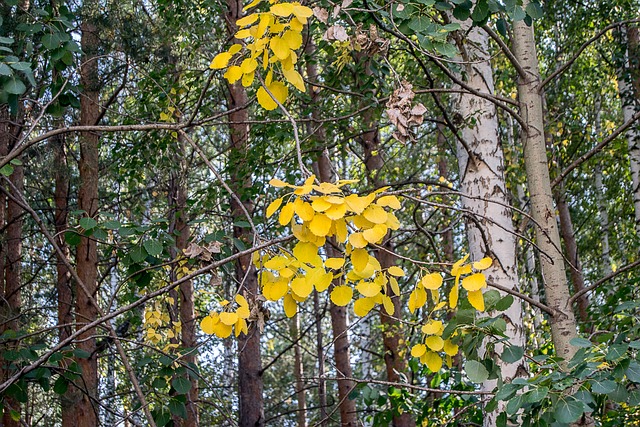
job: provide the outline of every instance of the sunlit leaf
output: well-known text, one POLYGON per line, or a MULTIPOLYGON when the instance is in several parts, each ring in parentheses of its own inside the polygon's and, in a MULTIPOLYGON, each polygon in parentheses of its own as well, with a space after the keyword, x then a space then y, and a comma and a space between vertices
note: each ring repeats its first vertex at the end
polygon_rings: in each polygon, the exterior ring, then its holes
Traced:
POLYGON ((331 293, 331 299, 333 303, 337 306, 346 306, 351 300, 353 296, 353 291, 351 287, 342 285, 344 286, 339 286, 335 287, 331 293))
POLYGON ((435 351, 439 351, 443 349, 444 345, 444 341, 440 336, 434 335, 430 335, 432 336, 428 336, 425 340, 425 343, 431 350, 435 351))
POLYGON ((470 304, 477 310, 482 312, 486 309, 485 308, 484 298, 481 290, 476 290, 478 291, 469 291, 468 294, 468 299, 470 304))
POLYGON ((279 198, 270 203, 266 210, 266 217, 269 218, 279 209, 281 205, 283 200, 282 198, 279 198))
POLYGON ((423 277, 420 282, 423 287, 427 289, 433 290, 438 289, 443 285, 443 279, 440 273, 432 273, 423 277))
POLYGON ((376 304, 374 298, 361 298, 356 300, 353 308, 354 312, 357 316, 362 317, 366 316, 376 304))
POLYGON ((411 355, 418 358, 422 356, 427 350, 425 345, 423 344, 417 344, 412 347, 411 351, 411 355))
POLYGON ((387 271, 390 275, 398 277, 403 277, 405 274, 404 270, 401 268, 397 266, 390 266, 387 271))
POLYGON ((292 318, 297 312, 297 304, 296 302, 291 295, 292 294, 288 294, 286 295, 285 295, 283 303, 286 316, 290 318, 292 318))
POLYGON ((345 260, 342 258, 328 258, 325 263, 326 267, 336 270, 342 268, 343 264, 344 266, 345 260))
POLYGON ((473 268, 477 270, 484 270, 488 268, 493 264, 493 260, 489 257, 486 257, 481 260, 473 263, 473 268))
POLYGON ((215 56, 210 65, 211 70, 212 69, 220 69, 225 68, 232 57, 232 55, 228 52, 222 52, 215 56))
POLYGON ((477 273, 463 279, 461 283, 463 288, 469 291, 476 291, 486 287, 486 277, 481 273, 477 273))
POLYGON ((289 224, 290 223, 294 213, 294 207, 292 203, 287 203, 282 209, 279 216, 279 221, 280 225, 284 226, 289 224))

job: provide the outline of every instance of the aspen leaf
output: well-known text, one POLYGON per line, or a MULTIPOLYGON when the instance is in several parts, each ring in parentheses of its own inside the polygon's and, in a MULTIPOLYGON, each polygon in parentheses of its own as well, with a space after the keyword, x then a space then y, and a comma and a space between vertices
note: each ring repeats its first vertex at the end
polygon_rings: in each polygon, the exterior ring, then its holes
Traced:
POLYGON ((220 338, 227 338, 231 335, 232 331, 232 327, 231 325, 227 325, 220 321, 215 324, 213 328, 214 334, 220 338))
POLYGON ((226 67, 232 56, 229 52, 221 52, 215 56, 210 65, 211 70, 212 69, 221 69, 226 67))
POLYGON ((378 224, 383 224, 387 221, 388 217, 388 213, 381 207, 376 205, 370 205, 363 211, 362 216, 373 223, 378 224))
POLYGON ((323 212, 332 207, 333 205, 324 197, 319 197, 312 201, 312 208, 317 212, 323 212))
POLYGON ((462 287, 469 291, 476 291, 486 286, 486 280, 485 276, 481 273, 477 273, 462 279, 462 287))
POLYGON ((347 208, 346 204, 332 204, 331 207, 326 210, 325 213, 330 219, 335 220, 342 218, 346 215, 347 208))
POLYGON ((406 274, 405 273, 402 268, 401 268, 397 266, 390 266, 387 271, 390 275, 398 277, 402 277, 406 274))
POLYGON ((241 333, 248 334, 248 326, 244 318, 239 318, 235 325, 235 336, 238 337, 241 333))
POLYGON ((304 277, 297 277, 291 281, 291 289, 294 293, 300 297, 305 298, 313 291, 313 285, 307 281, 304 277))
POLYGON ((273 5, 270 8, 270 12, 275 15, 281 17, 287 17, 291 15, 293 13, 294 9, 294 5, 290 3, 281 3, 273 5))
POLYGON ((235 55, 237 53, 242 49, 242 45, 238 43, 234 44, 228 49, 228 51, 231 55, 235 55))
POLYGON ((383 224, 377 224, 372 228, 370 228, 363 231, 363 236, 369 243, 374 244, 379 242, 383 239, 387 232, 387 226, 383 224))
POLYGON ((346 241, 348 235, 346 221, 342 218, 337 220, 333 222, 335 229, 335 236, 338 242, 342 243, 346 241))
POLYGON ((463 274, 467 274, 471 272, 471 267, 469 266, 463 266, 464 262, 465 263, 469 256, 469 254, 468 254, 463 257, 463 258, 453 264, 451 271, 451 275, 454 276, 459 276, 463 274))
POLYGON ((238 66, 232 66, 227 69, 227 70, 223 75, 223 76, 230 84, 234 84, 236 82, 241 78, 243 74, 242 69, 238 66))
POLYGON ((250 29, 243 29, 236 32, 235 37, 237 39, 243 39, 248 38, 252 36, 251 31, 250 29))
POLYGON ((279 221, 280 225, 284 226, 290 223, 293 216, 294 211, 294 207, 292 203, 288 203, 281 209, 279 217, 279 221))
POLYGON ((235 324, 237 322, 238 318, 238 314, 234 312, 224 312, 220 313, 220 322, 226 325, 231 326, 235 324))
POLYGON ((294 275, 294 271, 286 267, 278 271, 280 277, 287 279, 290 278, 294 275))
POLYGON ((244 27, 252 24, 258 20, 259 18, 259 14, 255 13, 251 14, 239 19, 235 22, 238 27, 244 27))
POLYGON ((382 298, 383 306, 385 310, 389 316, 393 316, 395 311, 395 308, 392 299, 388 296, 383 294, 382 298))
POLYGON ((373 297, 379 294, 381 290, 381 286, 377 283, 370 281, 361 280, 356 287, 359 293, 366 297, 373 297))
POLYGON ((274 214, 276 210, 280 208, 281 205, 283 200, 282 198, 279 198, 270 203, 266 210, 266 217, 269 218, 274 214))
POLYGON ((396 210, 401 208, 401 205, 398 199, 395 195, 389 195, 387 196, 383 196, 379 198, 376 202, 377 205, 384 207, 388 207, 392 209, 396 210))
POLYGON ((241 84, 242 82, 243 87, 250 87, 253 82, 255 75, 255 73, 254 72, 250 72, 252 73, 243 74, 241 84))
POLYGON ((387 220, 385 224, 389 229, 393 230, 397 230, 399 229, 401 224, 393 212, 388 212, 387 215, 388 216, 387 220))
POLYGON ((459 295, 459 292, 457 280, 456 281, 449 294, 449 305, 452 309, 457 307, 459 295))
POLYGON ((344 199, 347 206, 351 211, 357 214, 361 214, 371 203, 375 197, 375 195, 371 195, 364 197, 360 197, 356 194, 351 194, 344 199))
POLYGON ((271 38, 269 45, 271 50, 277 58, 281 61, 286 59, 291 55, 291 50, 286 42, 280 37, 275 36, 271 38))
POLYGON ((344 286, 339 286, 335 287, 331 293, 331 299, 333 303, 337 306, 346 306, 351 300, 353 295, 353 291, 351 287, 342 285, 344 286))
POLYGON ((243 295, 237 294, 239 295, 236 295, 235 299, 239 307, 236 311, 236 312, 240 318, 245 319, 249 317, 250 313, 248 302, 246 300, 243 295))
POLYGON ((409 300, 409 308, 412 314, 416 311, 414 310, 421 308, 426 302, 427 297, 425 290, 420 288, 416 288, 411 292, 409 300))
POLYGON ((423 277, 420 282, 423 287, 427 289, 433 290, 438 289, 442 286, 443 282, 442 276, 438 273, 432 273, 423 277))
POLYGON ((281 180, 276 178, 274 178, 269 181, 269 185, 278 188, 288 187, 290 185, 281 180))
POLYGON ((243 7, 243 11, 246 11, 256 6, 261 3, 262 0, 254 0, 247 5, 243 7))
MULTIPOLYGON (((276 100, 282 104, 286 101, 288 94, 288 87, 281 82, 273 82, 267 86, 268 89, 276 100)), ((260 105, 267 110, 272 110, 277 108, 277 104, 267 92, 264 87, 261 86, 257 92, 257 98, 260 105)))
POLYGON ((359 232, 358 232, 350 234, 348 239, 350 244, 355 248, 363 248, 367 246, 367 242, 364 238, 363 233, 359 232))
POLYGON ((273 270, 279 270, 287 266, 290 262, 288 258, 280 255, 274 257, 270 259, 264 263, 264 267, 273 270))
POLYGON ((329 286, 330 285, 333 278, 333 273, 329 272, 320 276, 314 283, 315 288, 318 292, 322 292, 326 290, 329 286))
POLYGON ((473 268, 477 270, 484 270, 488 268, 493 264, 493 260, 489 257, 485 257, 479 261, 473 263, 473 268))
POLYGON ((428 351, 421 357, 421 362, 425 364, 432 372, 438 372, 442 368, 443 362, 442 358, 436 353, 428 351))
POLYGON ((428 336, 425 340, 425 343, 431 350, 435 351, 439 351, 443 349, 444 345, 444 341, 440 336, 434 335, 430 335, 432 336, 428 336))
POLYGON ((366 316, 371 310, 375 305, 374 299, 370 298, 360 298, 354 302, 354 307, 353 305, 354 312, 357 316, 362 317, 366 316))
POLYGON ((289 289, 289 285, 287 281, 283 280, 279 280, 271 285, 270 290, 270 300, 276 301, 282 298, 287 293, 289 289))
POLYGON ((422 327, 422 333, 426 335, 440 335, 440 334, 442 330, 442 322, 438 320, 429 320, 429 322, 425 323, 422 327))
POLYGON ((323 194, 327 194, 338 193, 340 192, 340 187, 335 184, 330 183, 326 182, 323 182, 318 185, 313 187, 315 190, 323 194))
POLYGON ((208 316, 204 317, 200 324, 202 331, 206 334, 210 335, 214 334, 215 327, 214 329, 214 327, 218 320, 220 319, 216 319, 211 316, 208 316))
POLYGON ((342 258, 328 258, 325 262, 326 267, 336 270, 342 268, 343 264, 344 266, 345 260, 342 258))
POLYGON ((332 224, 332 221, 325 214, 317 213, 312 220, 308 225, 309 229, 314 235, 319 236, 325 236, 328 234, 332 224))
POLYGON ((297 304, 296 302, 291 295, 292 294, 286 294, 284 298, 283 304, 285 313, 288 318, 292 318, 297 312, 297 304))
POLYGON ((412 347, 411 351, 411 355, 414 357, 418 358, 422 356, 427 350, 426 351, 426 346, 423 344, 417 344, 412 347))
POLYGON ((295 50, 301 47, 303 42, 301 33, 296 31, 291 30, 287 30, 282 34, 282 39, 288 46, 290 50, 295 50))
POLYGON ((370 254, 364 249, 354 249, 351 254, 351 261, 355 270, 358 271, 363 271, 366 267, 369 261, 370 254))
POLYGON ((481 312, 485 311, 485 307, 484 298, 481 290, 477 290, 475 291, 469 291, 468 294, 468 299, 470 304, 476 309, 481 312))
POLYGON ((458 352, 459 348, 458 345, 457 345, 453 343, 449 340, 445 340, 443 348, 445 353, 450 356, 455 356, 458 352))
POLYGON ((258 65, 258 63, 255 59, 251 58, 247 58, 242 61, 242 62, 240 66, 241 69, 244 74, 246 74, 254 72, 258 65))
POLYGON ((312 220, 315 214, 315 212, 310 203, 306 202, 301 199, 297 198, 294 203, 294 208, 295 212, 303 221, 308 222, 312 220))
POLYGON ((393 294, 396 295, 400 295, 400 289, 397 280, 394 278, 396 277, 389 277, 389 283, 393 294))
POLYGON ((307 242, 298 242, 293 249, 293 254, 299 261, 314 264, 318 255, 318 248, 313 243, 307 242))
POLYGON ((313 14, 313 10, 308 7, 300 5, 294 5, 292 13, 298 18, 308 18, 312 16, 313 14))

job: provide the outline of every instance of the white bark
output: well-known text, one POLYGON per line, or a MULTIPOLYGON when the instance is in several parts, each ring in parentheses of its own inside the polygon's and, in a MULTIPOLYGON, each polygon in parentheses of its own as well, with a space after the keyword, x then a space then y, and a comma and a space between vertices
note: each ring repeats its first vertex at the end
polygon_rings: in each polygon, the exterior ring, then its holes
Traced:
MULTIPOLYGON (((464 93, 458 98, 457 109, 466 121, 460 135, 471 151, 471 157, 463 145, 458 142, 457 153, 460 174, 461 192, 468 197, 462 196, 463 207, 472 212, 477 220, 467 222, 467 233, 472 259, 476 261, 488 255, 494 259, 493 267, 484 271, 489 281, 518 291, 518 274, 516 260, 516 242, 504 175, 504 156, 499 140, 497 112, 494 104, 480 97, 464 93)), ((465 82, 474 89, 487 93, 494 93, 492 70, 488 48, 488 35, 477 27, 469 29, 469 22, 461 22, 462 30, 466 35, 462 52, 466 65, 465 82)), ((510 345, 525 346, 522 306, 517 300, 503 315, 507 323, 506 334, 510 345)), ((520 361, 513 363, 505 363, 498 357, 494 357, 505 383, 527 372, 525 364, 520 361)), ((503 411, 505 402, 500 402, 497 410, 484 416, 484 426, 494 426, 497 414, 503 411)), ((497 383, 492 379, 482 384, 482 390, 492 391, 497 383)), ((496 344, 496 354, 501 354, 504 348, 502 344, 496 344)))
POLYGON ((527 75, 518 79, 518 94, 521 107, 521 115, 528 126, 521 132, 532 217, 536 225, 536 242, 541 252, 540 261, 542 269, 547 305, 553 309, 555 314, 549 319, 553 341, 557 355, 568 361, 576 353, 576 348, 570 344, 570 340, 577 336, 577 326, 572 307, 568 303, 570 294, 565 269, 551 188, 544 136, 544 127, 543 104, 540 83, 539 64, 537 60, 533 26, 529 26, 523 21, 518 21, 513 23, 513 49, 515 57, 527 75))
MULTIPOLYGON (((601 233, 602 257, 602 273, 604 277, 612 273, 609 239, 609 221, 605 193, 606 190, 603 183, 602 176, 602 169, 599 162, 596 162, 595 171, 595 177, 596 197, 598 208, 601 233)), ((601 138, 601 116, 600 112, 601 108, 601 104, 599 99, 596 105, 596 115, 595 124, 596 138, 601 138)))

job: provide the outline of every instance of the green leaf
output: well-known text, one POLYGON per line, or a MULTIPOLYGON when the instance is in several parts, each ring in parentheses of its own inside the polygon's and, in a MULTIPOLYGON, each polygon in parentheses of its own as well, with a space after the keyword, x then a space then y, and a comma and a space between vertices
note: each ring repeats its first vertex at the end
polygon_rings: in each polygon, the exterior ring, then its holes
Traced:
POLYGON ((170 411, 174 416, 178 416, 184 419, 188 418, 187 417, 187 413, 185 404, 175 399, 171 399, 168 406, 170 411))
POLYGON ((511 307, 514 301, 514 297, 511 295, 506 295, 506 296, 499 300, 495 305, 495 310, 500 311, 504 311, 511 307))
POLYGON ((611 392, 615 390, 617 384, 613 380, 607 379, 594 379, 589 380, 591 387, 592 392, 600 394, 606 394, 611 392))
POLYGON ((53 49, 57 48, 60 44, 61 41, 59 35, 56 33, 50 33, 43 35, 43 36, 41 40, 44 47, 48 49, 53 49))
POLYGON ((136 246, 131 249, 129 255, 131 258, 135 263, 139 263, 145 260, 147 256, 147 254, 145 248, 141 246, 136 246))
POLYGON ((10 64, 11 68, 16 69, 14 70, 20 71, 31 70, 31 64, 27 62, 18 62, 10 64))
POLYGON ((163 427, 167 425, 171 420, 171 414, 168 412, 164 412, 160 411, 162 412, 154 412, 153 415, 154 422, 156 423, 157 427, 163 427))
POLYGON ((640 389, 637 389, 630 392, 628 400, 628 404, 631 406, 640 406, 640 389))
POLYGON ((486 0, 478 0, 474 9, 470 16, 475 24, 480 24, 484 22, 488 18, 489 14, 489 8, 486 0))
POLYGON ((506 410, 508 414, 515 414, 522 406, 525 402, 524 399, 524 395, 516 395, 507 403, 506 410))
POLYGON ((14 76, 13 76, 6 81, 3 86, 4 91, 10 94, 16 95, 20 95, 26 92, 26 86, 21 80, 14 76))
POLYGON ((614 344, 610 346, 605 358, 608 361, 613 361, 618 359, 624 356, 630 345, 626 343, 621 344, 614 344))
POLYGON ((8 66, 4 63, 0 63, 0 75, 9 76, 13 75, 13 72, 9 66, 8 66))
POLYGON ((80 219, 79 224, 84 230, 88 231, 96 227, 98 222, 94 219, 89 217, 84 217, 80 219))
POLYGON ((489 373, 483 364, 475 360, 468 360, 464 366, 465 371, 470 381, 477 383, 481 383, 489 378, 489 373))
POLYGON ((154 379, 152 383, 152 388, 157 391, 159 390, 163 390, 166 388, 167 384, 166 380, 164 378, 158 377, 154 379))
POLYGON ((191 388, 191 383, 187 378, 180 376, 179 377, 175 377, 171 382, 172 387, 175 389, 178 394, 184 394, 188 393, 191 388))
POLYGON ((159 241, 155 240, 146 240, 143 244, 145 248, 149 255, 154 256, 159 256, 163 251, 163 247, 161 243, 159 241))
POLYGON ((628 398, 629 398, 629 394, 626 388, 623 384, 617 383, 616 386, 615 390, 607 394, 610 399, 618 403, 622 403, 627 402, 628 398))
POLYGON ((625 372, 626 375, 629 380, 634 382, 636 383, 640 383, 640 363, 634 360, 629 365, 625 372))
POLYGON ((9 176, 13 173, 14 169, 10 164, 5 164, 0 170, 0 174, 1 174, 8 177, 9 176))
POLYGON ((540 4, 536 2, 532 2, 527 5, 525 9, 527 14, 533 19, 536 20, 542 18, 544 14, 542 8, 540 4))
POLYGON ((53 391, 57 394, 61 395, 67 392, 68 386, 69 383, 67 379, 63 377, 59 377, 55 382, 54 384, 53 391))
POLYGON ((501 356, 502 360, 507 363, 514 363, 522 358, 524 354, 524 349, 521 347, 512 345, 506 348, 505 348, 501 356))
POLYGON ((495 396, 495 400, 508 400, 515 395, 516 392, 522 388, 521 386, 510 383, 501 385, 498 390, 495 396))
POLYGON ((103 227, 110 230, 116 230, 120 228, 121 227, 121 223, 119 221, 115 220, 111 220, 104 222, 103 227))
POLYGON ((576 347, 587 348, 592 346, 592 343, 588 340, 584 338, 580 337, 577 337, 570 340, 570 344, 576 347))
POLYGON ((68 245, 72 246, 76 246, 80 244, 81 240, 81 236, 77 233, 73 231, 66 231, 65 234, 65 241, 68 245))
POLYGON ((525 394, 526 398, 526 401, 530 403, 536 403, 541 401, 545 398, 547 397, 549 391, 548 387, 543 386, 537 388, 530 391, 525 394))
POLYGON ((88 351, 81 349, 77 348, 73 350, 73 353, 75 357, 83 359, 88 359, 91 355, 88 351))
POLYGON ((7 44, 9 45, 13 43, 14 41, 14 39, 10 37, 1 37, 0 35, 0 43, 3 44, 7 44))
POLYGON ((584 406, 581 402, 577 400, 572 396, 561 396, 559 400, 556 403, 554 409, 554 414, 557 421, 563 423, 572 423, 578 420, 584 411, 584 406))

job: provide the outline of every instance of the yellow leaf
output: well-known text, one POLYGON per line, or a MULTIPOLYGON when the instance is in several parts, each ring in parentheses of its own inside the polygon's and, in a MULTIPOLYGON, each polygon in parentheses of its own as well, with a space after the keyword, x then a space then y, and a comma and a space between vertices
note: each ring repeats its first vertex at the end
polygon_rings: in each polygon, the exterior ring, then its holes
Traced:
POLYGON ((466 277, 462 280, 462 287, 469 291, 476 291, 485 287, 486 287, 486 280, 485 276, 481 273, 477 273, 470 276, 466 277))
POLYGON ((362 215, 356 215, 349 218, 349 219, 353 224, 353 225, 359 229, 360 229, 364 230, 373 228, 376 224, 373 223, 364 218, 362 215))
POLYGON ((434 335, 430 335, 432 336, 428 336, 425 340, 426 345, 432 350, 435 351, 441 351, 444 345, 444 341, 440 336, 434 335))
POLYGON ((393 212, 389 212, 387 213, 388 217, 387 221, 385 223, 389 229, 395 230, 399 229, 401 224, 393 212))
POLYGON ((348 234, 347 229, 346 221, 343 219, 339 219, 335 221, 334 222, 335 232, 335 236, 338 242, 341 243, 345 242, 346 239, 348 234))
MULTIPOLYGON (((288 88, 281 82, 272 82, 267 88, 271 93, 276 100, 282 104, 286 101, 288 94, 288 88)), ((267 110, 273 110, 278 106, 269 93, 262 86, 258 88, 257 95, 258 101, 261 106, 267 110)))
POLYGON ((280 299, 287 294, 287 293, 289 289, 289 285, 288 281, 284 280, 280 280, 272 284, 271 291, 271 296, 273 301, 276 301, 280 299))
POLYGON ((420 282, 423 287, 427 289, 434 290, 438 289, 442 286, 443 282, 442 276, 438 273, 432 273, 423 277, 420 282))
POLYGON ((238 27, 244 27, 252 24, 258 20, 259 16, 259 14, 255 13, 250 15, 249 15, 239 19, 235 22, 238 27))
POLYGON ((362 317, 366 316, 371 310, 375 305, 375 300, 372 298, 360 298, 354 302, 354 307, 353 305, 354 312, 357 316, 362 317))
POLYGON ((367 220, 373 223, 378 224, 383 224, 388 220, 388 215, 386 211, 381 207, 377 205, 369 205, 362 214, 367 220))
POLYGON ((368 264, 370 255, 368 253, 365 249, 354 249, 351 254, 351 261, 355 270, 360 271, 364 270, 368 264))
POLYGON ((253 73, 257 67, 258 66, 258 62, 254 59, 250 58, 245 58, 242 62, 240 66, 241 69, 243 74, 253 73))
POLYGON ((230 84, 234 84, 236 82, 241 78, 243 74, 241 68, 238 66, 232 66, 227 69, 227 70, 223 75, 223 76, 230 84))
POLYGON ((379 198, 376 202, 377 205, 383 207, 389 207, 392 209, 396 210, 401 208, 401 205, 398 199, 395 195, 386 195, 388 196, 383 196, 379 198))
POLYGON ((283 181, 276 178, 274 178, 269 181, 269 185, 279 188, 287 187, 290 185, 283 181))
POLYGON ((361 280, 356 287, 359 293, 366 297, 374 297, 381 292, 381 287, 378 283, 370 281, 361 280))
POLYGON ((316 212, 323 212, 332 207, 333 205, 324 197, 319 197, 314 200, 313 201, 311 205, 316 212))
POLYGON ((282 198, 279 198, 270 203, 266 210, 266 218, 270 218, 281 205, 283 200, 282 198))
POLYGON ((458 282, 457 278, 456 281, 449 294, 449 305, 452 309, 457 307, 459 295, 458 282))
POLYGON ((478 261, 473 263, 473 268, 477 270, 484 270, 492 266, 493 262, 493 261, 490 257, 486 257, 478 261))
POLYGON ((401 268, 397 266, 390 266, 387 271, 390 275, 398 277, 402 277, 406 274, 405 273, 402 268, 401 268))
POLYGON ((264 262, 264 267, 273 270, 280 270, 289 265, 291 261, 290 260, 290 259, 284 256, 280 255, 278 256, 272 257, 272 258, 264 262))
POLYGON ((237 43, 235 44, 233 44, 228 50, 228 51, 231 55, 235 55, 237 53, 242 49, 242 45, 237 43))
POLYGON ((251 30, 249 29, 243 29, 236 32, 235 37, 237 39, 243 39, 251 37, 251 30))
POLYGON ((214 325, 214 334, 220 338, 226 338, 230 336, 232 332, 232 327, 231 325, 227 325, 222 322, 219 322, 214 325))
POLYGON ((346 204, 333 204, 330 208, 325 211, 325 213, 330 219, 335 220, 342 218, 343 218, 346 213, 347 208, 346 204))
POLYGON ((289 49, 288 44, 280 37, 275 37, 271 38, 269 46, 271 50, 278 59, 282 61, 288 58, 291 53, 291 49, 289 49))
POLYGON ((292 31, 293 30, 288 30, 283 33, 282 38, 291 50, 296 50, 302 46, 302 36, 300 32, 292 31))
POLYGON ((464 262, 468 259, 469 255, 467 254, 460 260, 454 263, 451 270, 451 275, 454 276, 459 276, 463 274, 467 274, 471 272, 471 267, 469 266, 463 266, 464 262), (468 268, 468 273, 467 271, 468 268))
POLYGON ((270 7, 270 12, 275 15, 281 17, 287 17, 291 15, 293 13, 294 9, 294 5, 290 3, 279 3, 270 7))
POLYGON ((292 12, 297 18, 308 18, 312 16, 313 14, 313 10, 308 7, 304 6, 297 4, 299 5, 294 5, 292 12))
POLYGON ((449 340, 445 340, 443 348, 445 353, 450 356, 455 356, 458 352, 459 346, 453 343, 449 340))
POLYGON ((363 248, 367 246, 367 242, 364 238, 363 233, 359 232, 358 232, 350 234, 348 239, 350 244, 355 248, 363 248))
POLYGON ((339 193, 341 188, 334 184, 326 182, 323 182, 318 185, 314 186, 314 190, 315 190, 323 194, 326 194, 339 193))
POLYGON ((385 310, 389 316, 393 316, 394 314, 395 308, 392 299, 388 296, 383 294, 382 299, 383 305, 385 310))
POLYGON ((285 313, 288 318, 292 318, 297 312, 297 304, 296 302, 290 294, 286 294, 288 295, 285 295, 283 304, 285 313))
POLYGON ((240 318, 245 319, 249 317, 250 316, 250 312, 248 303, 244 297, 244 296, 238 294, 235 298, 236 301, 239 306, 236 312, 240 318))
POLYGON ((220 322, 221 322, 226 325, 231 326, 237 322, 238 318, 238 314, 234 312, 224 312, 220 313, 220 322))
POLYGON ((307 20, 303 18, 302 19, 294 18, 290 20, 290 28, 295 31, 301 32, 302 31, 307 20))
MULTIPOLYGON (((274 18, 273 15, 264 13, 266 14, 261 14, 260 21, 257 27, 256 32, 256 38, 261 38, 264 34, 267 28, 274 22, 274 18)), ((266 48, 265 51, 266 53, 266 48)))
POLYGON ((309 229, 314 235, 319 236, 325 236, 329 233, 332 223, 331 219, 328 218, 326 214, 319 213, 314 216, 312 221, 309 224, 309 229))
POLYGON ((353 296, 353 291, 351 287, 347 286, 338 286, 333 289, 330 296, 333 303, 337 306, 346 306, 351 300, 353 296))
POLYGON ((238 337, 241 333, 248 334, 248 326, 244 318, 239 318, 235 325, 235 336, 238 337))
POLYGON ((400 289, 397 280, 393 277, 389 277, 389 281, 391 289, 394 295, 400 295, 400 289))
POLYGON ((232 56, 229 52, 222 52, 215 56, 210 65, 211 70, 212 69, 221 69, 226 67, 232 56))
POLYGON ((284 226, 289 224, 290 223, 293 216, 294 211, 294 207, 292 203, 287 203, 282 209, 279 216, 279 221, 280 225, 284 226))
POLYGON ((426 302, 426 297, 427 299, 426 292, 421 288, 415 288, 411 293, 409 299, 409 308, 412 314, 416 311, 414 310, 421 308, 426 302))
POLYGON ((214 334, 214 328, 215 324, 220 320, 211 316, 207 316, 201 321, 200 326, 201 328, 204 333, 209 335, 214 334))
POLYGON ((303 262, 314 264, 316 261, 316 257, 318 257, 318 248, 313 243, 307 242, 298 242, 293 249, 293 253, 294 257, 303 262))
POLYGON ((242 83, 243 87, 250 87, 253 82, 255 75, 255 74, 253 71, 252 73, 244 74, 243 75, 241 83, 242 83))
POLYGON ((370 228, 363 231, 363 236, 369 243, 373 244, 378 243, 383 239, 387 232, 387 226, 384 224, 377 224, 372 228, 370 228))
POLYGON ((322 275, 316 280, 313 282, 316 290, 319 292, 322 292, 326 290, 329 286, 330 285, 333 278, 333 273, 329 272, 322 275))
POLYGON ((304 222, 308 222, 312 220, 315 214, 315 212, 311 205, 307 202, 306 202, 299 198, 297 198, 294 203, 295 212, 304 222))
POLYGON ((443 362, 441 357, 436 353, 428 351, 421 357, 421 362, 427 366, 432 372, 438 372, 442 368, 443 362))
POLYGON ((375 194, 371 194, 364 197, 360 197, 356 194, 352 194, 344 198, 348 208, 353 212, 357 214, 362 214, 364 210, 368 207, 375 198, 375 194))
POLYGON ((291 283, 291 289, 294 293, 300 297, 305 298, 313 291, 313 284, 308 282, 304 277, 296 277, 291 283))
POLYGON ((485 305, 483 295, 481 290, 475 290, 477 291, 472 291, 468 292, 468 299, 470 304, 476 309, 482 313, 485 309, 485 305))
POLYGON ((426 351, 426 346, 423 344, 417 344, 412 347, 411 351, 411 355, 414 357, 418 358, 422 356, 427 350, 426 351))
POLYGON ((343 264, 344 266, 345 260, 342 258, 328 258, 325 263, 326 267, 336 270, 342 268, 343 264))
POLYGON ((245 6, 244 5, 243 11, 247 11, 247 10, 252 8, 256 6, 261 3, 262 0, 253 0, 252 2, 245 6))
POLYGON ((424 325, 423 325, 421 329, 423 334, 430 335, 441 335, 441 334, 443 330, 443 324, 441 321, 435 320, 431 320, 424 325))

